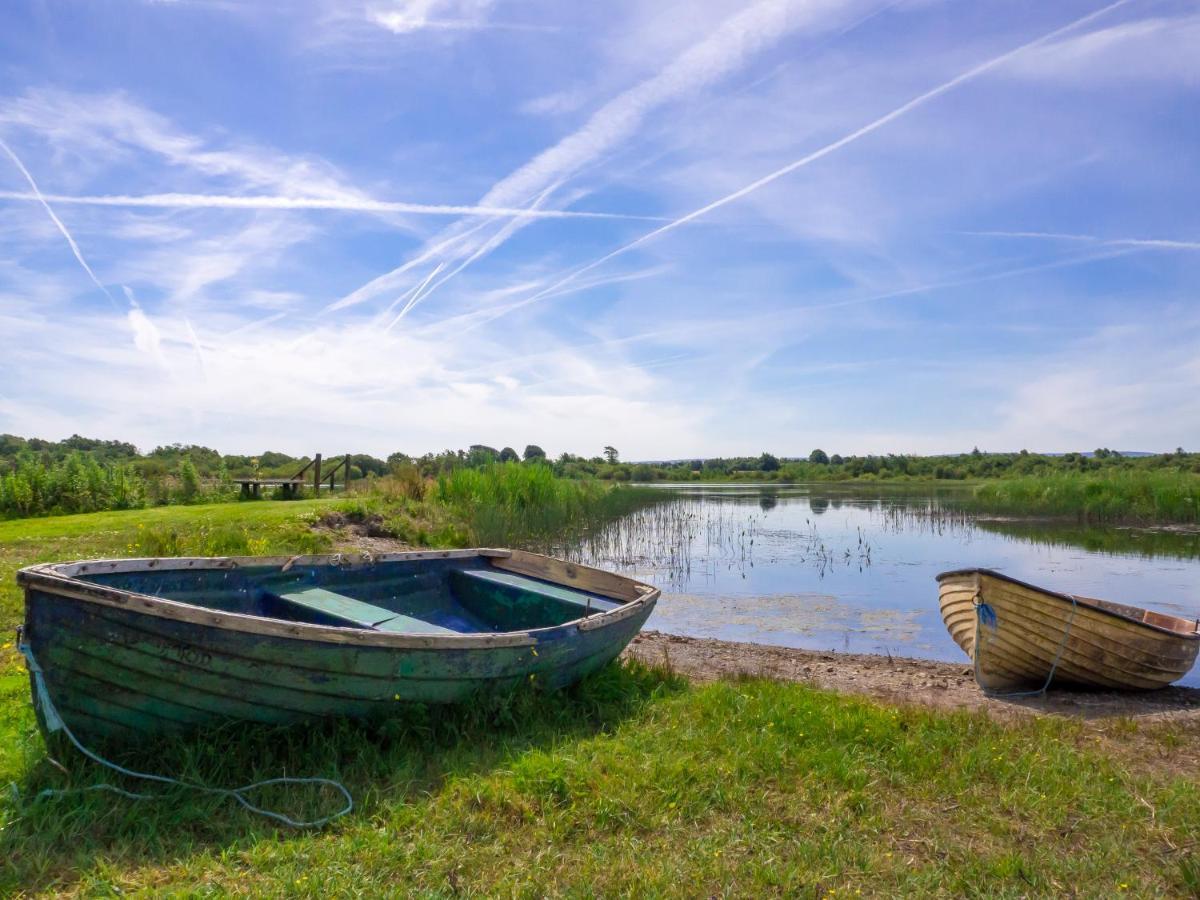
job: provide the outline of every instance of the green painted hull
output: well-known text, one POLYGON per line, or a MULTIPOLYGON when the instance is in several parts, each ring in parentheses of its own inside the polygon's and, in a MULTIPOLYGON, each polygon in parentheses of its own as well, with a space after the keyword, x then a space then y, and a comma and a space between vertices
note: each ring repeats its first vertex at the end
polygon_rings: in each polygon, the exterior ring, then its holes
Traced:
MULTIPOLYGON (((538 598, 555 587, 553 581, 516 578, 534 598, 522 607, 520 594, 511 590, 504 598, 525 627, 519 631, 468 632, 481 620, 456 607, 439 620, 475 622, 434 636, 340 627, 211 610, 233 601, 214 596, 207 604, 168 602, 134 592, 122 603, 107 594, 111 590, 27 576, 25 640, 43 670, 49 695, 66 724, 80 739, 130 739, 138 735, 205 728, 231 719, 277 725, 328 716, 383 717, 403 703, 452 703, 534 679, 552 688, 564 687, 616 658, 652 612, 657 592, 645 587, 634 600, 609 601, 602 613, 536 627, 538 598), (105 595, 89 600, 90 591, 105 595)), ((371 573, 360 568, 342 589, 370 597, 371 573)), ((388 606, 411 610, 415 603, 397 593, 388 606)), ((467 597, 473 610, 493 611, 486 598, 467 597)), ((456 602, 464 595, 447 576, 446 596, 456 602)), ((320 582, 327 572, 312 566, 311 581, 328 584, 338 572, 320 582)))

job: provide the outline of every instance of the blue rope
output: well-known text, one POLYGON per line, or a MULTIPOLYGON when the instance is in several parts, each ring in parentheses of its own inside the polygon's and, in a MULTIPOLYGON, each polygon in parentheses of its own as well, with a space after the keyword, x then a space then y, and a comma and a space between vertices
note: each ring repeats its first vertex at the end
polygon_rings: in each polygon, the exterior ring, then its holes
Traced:
POLYGON ((1078 607, 1077 601, 1071 595, 1072 609, 1061 640, 1045 681, 1039 689, 1025 691, 1005 692, 997 691, 985 685, 981 677, 980 661, 982 653, 981 639, 983 626, 987 626, 993 632, 998 631, 999 621, 994 609, 977 596, 975 601, 976 617, 974 652, 974 673, 977 684, 986 696, 996 698, 1012 698, 1045 695, 1052 682, 1064 652, 1078 607))
MULTIPOLYGON (((267 817, 296 828, 314 828, 321 827, 353 810, 353 797, 342 784, 332 779, 281 777, 264 780, 233 789, 212 787, 183 781, 171 777, 134 771, 113 763, 87 748, 77 739, 60 715, 50 698, 43 670, 37 662, 29 645, 22 639, 18 644, 18 649, 25 657, 33 677, 36 694, 47 732, 62 731, 76 748, 86 757, 99 764, 128 777, 178 786, 205 793, 232 798, 250 812, 267 817), (315 784, 333 787, 346 798, 346 807, 328 816, 310 821, 297 821, 283 814, 256 806, 244 796, 245 792, 276 784, 315 784)), ((59 796, 87 790, 106 790, 134 800, 159 799, 161 795, 128 791, 105 782, 83 788, 73 789, 44 789, 36 797, 59 796)))

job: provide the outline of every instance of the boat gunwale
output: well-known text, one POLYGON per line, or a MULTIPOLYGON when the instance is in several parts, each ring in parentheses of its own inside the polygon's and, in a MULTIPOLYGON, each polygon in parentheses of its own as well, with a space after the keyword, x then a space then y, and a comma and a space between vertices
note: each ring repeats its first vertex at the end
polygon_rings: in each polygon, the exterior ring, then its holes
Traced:
MULTIPOLYGON (((986 575, 1054 598, 1066 603, 1079 605, 1088 609, 1158 633, 1186 640, 1200 641, 1200 618, 1190 619, 1141 607, 1132 607, 1155 615, 1174 619, 1185 626, 1191 624, 1193 631, 1180 631, 1151 623, 1106 607, 1095 598, 1073 595, 1036 585, 989 568, 971 567, 942 572, 935 577, 940 587, 945 579, 966 575, 986 575)), ((1133 604, 1122 604, 1128 606, 1133 604)))
MULTIPOLYGON (((106 572, 177 571, 217 569, 236 570, 245 566, 281 566, 285 571, 296 565, 335 565, 348 569, 380 563, 427 559, 510 558, 513 551, 491 548, 456 550, 410 551, 379 554, 327 554, 294 556, 166 557, 131 559, 98 559, 59 563, 44 563, 22 568, 16 574, 17 583, 27 590, 32 588, 63 597, 210 628, 298 640, 396 649, 459 650, 535 646, 545 634, 573 626, 582 632, 595 630, 635 616, 656 603, 661 590, 620 575, 523 551, 523 555, 539 557, 580 570, 595 571, 627 583, 635 598, 612 597, 623 605, 559 624, 518 631, 440 635, 383 632, 357 628, 322 625, 211 609, 199 605, 89 582, 78 576, 98 568, 106 572)), ((568 588, 574 586, 547 576, 545 580, 568 588)))

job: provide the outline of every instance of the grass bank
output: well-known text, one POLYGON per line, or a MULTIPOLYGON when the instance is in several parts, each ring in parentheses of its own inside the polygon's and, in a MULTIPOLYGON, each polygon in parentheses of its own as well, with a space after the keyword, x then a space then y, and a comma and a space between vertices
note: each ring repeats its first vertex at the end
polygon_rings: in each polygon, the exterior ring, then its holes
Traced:
MULTIPOLYGON (((219 800, 176 792, 144 803, 95 792, 48 799, 0 800, 0 892, 72 887, 83 893, 243 893, 275 896, 409 893, 420 895, 785 895, 821 897, 871 895, 1027 896, 1070 893, 1088 896, 1188 894, 1200 888, 1193 829, 1200 812, 1195 778, 1165 777, 1115 761, 1099 748, 1082 748, 1077 726, 1056 721, 1003 726, 979 716, 898 709, 787 684, 739 680, 690 689, 663 672, 615 665, 553 699, 529 692, 449 711, 417 710, 383 725, 227 731, 196 741, 143 748, 125 761, 214 783, 238 783, 284 771, 332 775, 347 784, 359 802, 356 811, 320 834, 280 831, 219 800)), ((6 776, 15 776, 26 799, 42 787, 91 784, 99 773, 67 756, 65 773, 47 762, 26 720, 4 742, 6 776)), ((300 814, 335 807, 334 798, 291 790, 266 799, 300 814)))
POLYGON ((967 503, 972 511, 1005 515, 1071 518, 1081 522, 1143 524, 1200 524, 1200 475, 1184 472, 1143 470, 1119 470, 1094 474, 1066 473, 1003 479, 985 482, 977 485, 967 503))

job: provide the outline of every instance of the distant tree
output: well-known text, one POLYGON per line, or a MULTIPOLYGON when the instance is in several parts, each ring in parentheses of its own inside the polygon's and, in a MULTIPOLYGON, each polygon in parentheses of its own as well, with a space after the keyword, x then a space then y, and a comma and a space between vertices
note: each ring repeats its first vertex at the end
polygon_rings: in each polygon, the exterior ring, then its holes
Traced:
POLYGON ((975 446, 971 452, 971 456, 978 458, 983 455, 978 446, 975 446))
POLYGON ((835 466, 839 466, 844 464, 845 461, 841 455, 835 453, 831 456, 830 460, 830 464, 835 466))
POLYGON ((819 464, 828 464, 830 460, 827 454, 822 449, 815 449, 810 453, 809 462, 819 464))
POLYGON ((486 445, 475 444, 470 446, 467 455, 466 462, 468 466, 476 467, 496 462, 499 457, 499 453, 496 449, 486 445))
POLYGON ((499 461, 503 463, 512 462, 517 462, 520 458, 514 449, 510 447, 504 447, 499 454, 499 461))
POLYGON ((537 459, 546 459, 546 452, 540 446, 530 444, 525 447, 523 458, 527 462, 537 459))
POLYGON ((1110 450, 1106 448, 1098 448, 1094 451, 1093 456, 1098 459, 1103 459, 1108 458, 1111 454, 1110 450))
POLYGON ((758 460, 758 469, 765 472, 776 471, 780 469, 780 462, 777 457, 767 452, 763 452, 758 460))
POLYGON ((615 464, 618 462, 619 456, 617 449, 610 445, 604 447, 603 454, 606 461, 610 464, 615 464))
POLYGON ((200 481, 198 471, 190 458, 185 457, 181 463, 179 471, 180 483, 180 494, 185 501, 190 501, 196 498, 200 492, 200 481))

